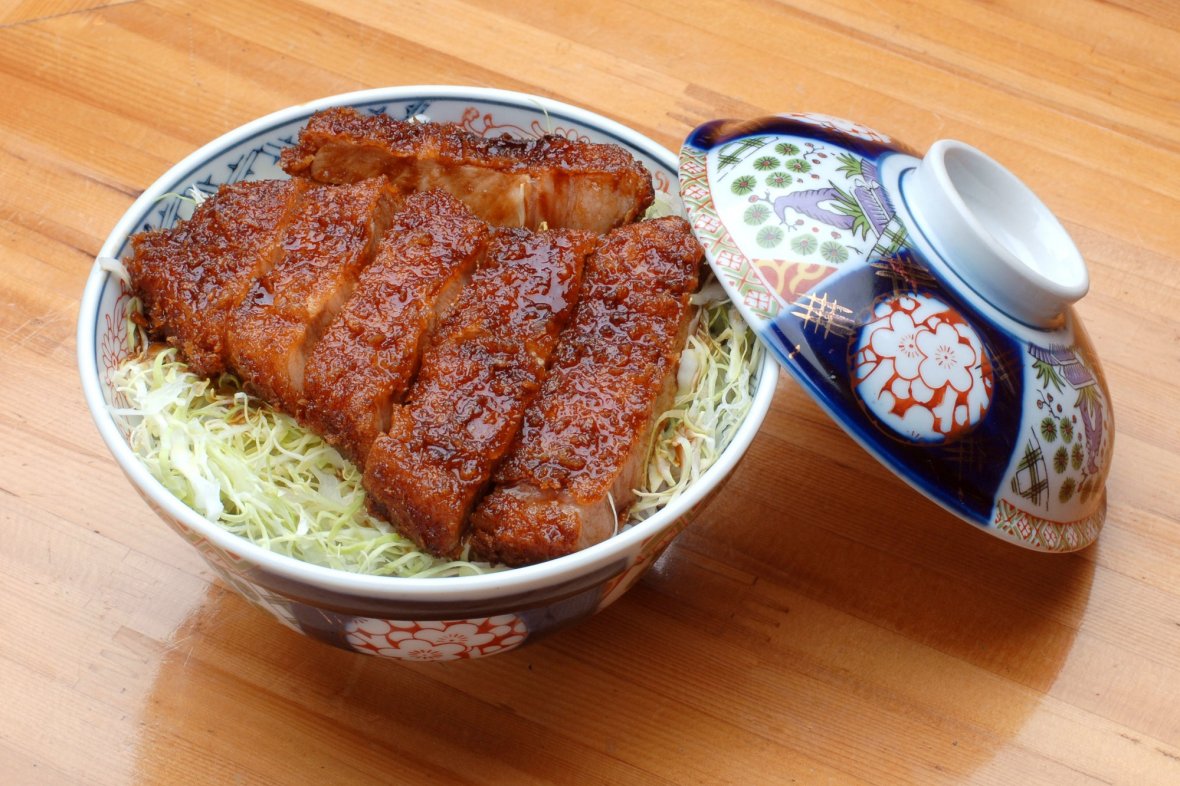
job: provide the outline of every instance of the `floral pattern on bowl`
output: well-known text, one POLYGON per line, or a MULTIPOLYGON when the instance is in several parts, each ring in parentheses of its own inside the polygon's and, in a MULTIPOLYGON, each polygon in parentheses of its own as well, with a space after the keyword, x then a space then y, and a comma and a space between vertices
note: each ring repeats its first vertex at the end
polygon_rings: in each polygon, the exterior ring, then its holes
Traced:
MULTIPOLYGON (((911 175, 923 163, 884 134, 827 116, 792 114, 747 121, 713 121, 694 130, 681 150, 681 195, 716 276, 781 363, 848 433, 890 469, 951 512, 1002 538, 1042 551, 1072 551, 1094 542, 1105 516, 1105 480, 1114 444, 1110 396, 1094 351, 1072 307, 1052 308, 1068 287, 1006 299, 989 293, 1006 288, 985 280, 986 268, 952 254, 919 208, 911 175)), ((1000 253, 1029 268, 1012 274, 1039 280, 1039 262, 998 230, 1000 253)), ((1014 178, 973 149, 955 142, 967 163, 1006 186, 1014 178)), ((1071 287, 1084 293, 1084 266, 1071 287)), ((1013 192, 1039 207, 1027 190, 1013 192)), ((1067 238, 1052 238, 1073 250, 1067 238)))
POLYGON ((870 320, 860 332, 853 361, 855 390, 861 403, 876 421, 908 439, 921 442, 947 442, 958 438, 979 423, 989 408, 993 383, 990 361, 977 333, 963 317, 941 301, 923 294, 914 293, 883 298, 874 308, 870 320))
POLYGON ((346 638, 353 649, 359 652, 405 660, 451 660, 480 657, 514 649, 526 640, 527 629, 521 619, 513 615, 502 615, 497 617, 455 621, 403 621, 357 618, 348 624, 346 638))

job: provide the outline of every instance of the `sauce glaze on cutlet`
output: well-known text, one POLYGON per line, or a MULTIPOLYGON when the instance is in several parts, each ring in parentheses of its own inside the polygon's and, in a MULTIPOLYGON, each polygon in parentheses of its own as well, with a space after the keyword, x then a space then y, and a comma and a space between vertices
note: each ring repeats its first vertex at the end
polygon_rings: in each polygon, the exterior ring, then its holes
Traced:
POLYGON ((280 238, 297 211, 307 181, 254 181, 222 186, 219 191, 196 208, 191 218, 171 229, 153 231, 132 236, 134 254, 125 264, 142 297, 151 332, 165 336, 179 346, 194 373, 213 376, 227 370, 226 322, 259 274, 270 267, 280 238))
POLYGON ((633 157, 618 145, 600 144, 553 135, 524 139, 504 135, 485 139, 455 124, 400 121, 384 115, 364 115, 351 108, 334 108, 315 113, 300 134, 298 144, 282 152, 282 166, 288 173, 330 183, 347 183, 382 173, 406 190, 442 188, 464 201, 479 217, 495 225, 583 229, 600 232, 639 218, 655 199, 649 172, 633 157))
POLYGON ((626 225, 605 236, 586 265, 582 296, 570 324, 564 330, 540 394, 528 408, 518 438, 494 477, 497 487, 482 501, 471 518, 473 551, 482 558, 517 565, 545 560, 577 550, 611 536, 619 517, 631 505, 653 426, 671 392, 690 315, 690 298, 697 286, 702 251, 685 220, 671 217, 626 225))
POLYGON ((301 411, 305 360, 320 335, 350 296, 358 273, 369 263, 400 197, 382 177, 343 187, 312 186, 305 192, 298 215, 281 238, 281 253, 270 270, 258 277, 231 317, 228 334, 230 356, 233 368, 261 397, 297 417, 301 411))
POLYGON ((471 509, 519 427, 524 411, 537 391, 557 337, 577 302, 584 257, 594 248, 595 238, 587 233, 559 231, 533 233, 503 229, 495 234, 485 259, 444 320, 423 355, 421 368, 403 406, 393 408, 389 432, 375 441, 366 461, 364 482, 372 500, 402 532, 436 555, 456 554, 471 509))
POLYGON ((474 217, 463 204, 443 191, 429 191, 410 196, 384 236, 373 262, 361 273, 351 298, 316 346, 306 365, 304 421, 347 455, 361 464, 373 440, 389 426, 390 407, 400 402, 418 368, 421 349, 438 318, 448 309, 484 252, 490 233, 487 224, 474 217))

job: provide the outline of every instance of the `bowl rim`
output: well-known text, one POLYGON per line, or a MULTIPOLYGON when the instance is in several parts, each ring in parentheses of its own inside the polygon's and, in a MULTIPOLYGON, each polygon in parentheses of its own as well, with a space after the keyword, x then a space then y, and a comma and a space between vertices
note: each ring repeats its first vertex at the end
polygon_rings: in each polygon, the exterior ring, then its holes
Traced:
MULTIPOLYGON (((732 471, 749 446, 769 409, 780 371, 771 352, 764 351, 750 410, 717 462, 677 498, 649 518, 592 547, 550 561, 487 574, 439 578, 409 578, 363 574, 312 564, 265 549, 209 521, 179 500, 148 472, 117 428, 102 394, 96 349, 98 305, 104 288, 115 276, 102 268, 96 258, 88 277, 80 304, 76 340, 77 360, 86 404, 108 450, 142 496, 152 505, 217 546, 269 572, 297 582, 337 592, 379 599, 449 601, 531 592, 593 572, 620 561, 643 541, 667 528, 709 494, 732 471)), ((612 135, 662 164, 675 176, 678 157, 648 137, 602 115, 547 97, 503 89, 452 85, 409 85, 368 89, 329 96, 280 109, 234 128, 198 148, 163 173, 132 203, 108 235, 98 256, 115 256, 147 208, 159 199, 177 178, 228 148, 271 126, 293 122, 330 107, 387 101, 394 102, 427 98, 469 100, 543 112, 612 135)))

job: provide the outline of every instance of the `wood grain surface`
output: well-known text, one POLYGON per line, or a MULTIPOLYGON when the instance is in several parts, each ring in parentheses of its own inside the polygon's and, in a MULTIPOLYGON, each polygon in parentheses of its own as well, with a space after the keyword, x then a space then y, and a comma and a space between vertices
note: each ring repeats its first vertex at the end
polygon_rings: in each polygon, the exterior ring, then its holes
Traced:
POLYGON ((0 784, 738 783, 1180 784, 1180 419, 1176 415, 1180 353, 1180 6, 1172 1, 909 0, 343 3, 334 1, 54 2, 6 2, 0 10, 0 784), (856 119, 923 150, 939 137, 959 138, 984 149, 1022 177, 1061 218, 1090 264, 1092 292, 1077 308, 1103 358, 1118 418, 1107 525, 1098 545, 1070 557, 1032 554, 975 531, 922 499, 853 444, 796 386, 783 382, 763 431, 727 489, 628 596, 590 621, 514 653, 481 661, 408 665, 339 652, 274 625, 216 581, 195 552, 152 515, 107 455, 83 403, 74 365, 74 319, 84 281, 104 237, 142 189, 195 147, 252 118, 304 100, 366 87, 421 83, 466 84, 524 90, 579 104, 639 129, 674 150, 694 125, 711 118, 810 110, 856 119))

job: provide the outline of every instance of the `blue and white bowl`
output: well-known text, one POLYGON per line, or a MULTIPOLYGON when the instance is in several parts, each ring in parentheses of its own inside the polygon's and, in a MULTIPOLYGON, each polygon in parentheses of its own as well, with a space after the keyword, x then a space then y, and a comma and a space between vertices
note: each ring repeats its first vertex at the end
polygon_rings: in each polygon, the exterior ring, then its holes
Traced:
MULTIPOLYGON (((124 285, 95 262, 81 304, 77 337, 78 359, 85 398, 104 441, 138 493, 165 522, 192 544, 230 587, 292 629, 343 648, 392 658, 445 659, 476 657, 512 649, 526 641, 589 616, 615 601, 639 578, 732 471, 754 437, 772 398, 779 370, 767 353, 759 369, 753 407, 720 460, 683 494, 653 516, 598 545, 551 562, 478 576, 420 579, 365 576, 312 565, 263 549, 224 530, 183 504, 148 473, 110 413, 112 371, 129 352, 123 315, 130 294, 124 285)), ((476 134, 532 136, 551 133, 623 146, 650 170, 658 198, 680 211, 676 155, 647 138, 605 117, 542 97, 491 89, 444 86, 414 86, 372 90, 335 96, 276 112, 247 124, 202 147, 168 171, 138 198, 108 237, 99 256, 121 258, 129 252, 128 236, 143 230, 172 226, 187 210, 184 201, 159 197, 193 188, 212 194, 219 185, 240 180, 284 178, 278 158, 313 113, 332 106, 350 106, 364 112, 456 122, 476 134)))
POLYGON ((791 114, 744 120, 717 120, 692 131, 681 151, 680 187, 690 220, 717 276, 757 333, 802 387, 863 447, 917 490, 987 532, 1033 550, 1068 553, 1094 542, 1105 520, 1107 476, 1115 437, 1111 401, 1096 353, 1071 305, 1086 293, 1089 279, 1082 257, 1057 219, 1033 193, 1002 166, 973 147, 950 139, 935 143, 923 158, 866 126, 821 115, 791 114))

